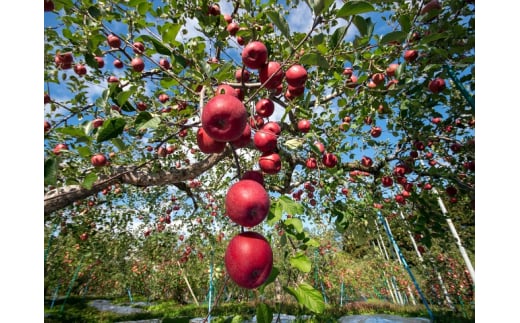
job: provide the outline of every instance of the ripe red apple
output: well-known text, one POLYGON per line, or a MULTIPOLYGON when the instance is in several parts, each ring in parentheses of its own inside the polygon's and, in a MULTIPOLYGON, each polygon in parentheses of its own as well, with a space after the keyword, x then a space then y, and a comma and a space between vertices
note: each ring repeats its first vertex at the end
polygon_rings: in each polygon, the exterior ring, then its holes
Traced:
POLYGON ((243 64, 247 67, 253 69, 259 69, 266 64, 268 56, 267 48, 262 42, 258 41, 254 41, 247 44, 244 48, 241 55, 243 64))
POLYGON ((419 54, 417 50, 407 50, 404 54, 404 59, 408 62, 412 62, 416 60, 419 54))
POLYGON ((422 188, 425 190, 430 190, 432 189, 432 185, 429 183, 425 183, 422 188))
POLYGON ((51 102, 52 101, 50 95, 48 93, 44 93, 44 104, 47 104, 51 102))
POLYGON ((284 76, 284 72, 281 68, 280 63, 271 60, 268 64, 260 68, 259 73, 260 82, 263 84, 265 83, 265 88, 270 89, 276 89, 279 84, 283 81, 284 76))
POLYGON ((428 86, 429 90, 433 93, 438 93, 444 90, 446 87, 445 81, 441 78, 435 78, 435 79, 429 82, 428 86))
POLYGON ((235 77, 238 82, 242 82, 246 83, 249 81, 250 77, 250 72, 246 69, 237 69, 235 73, 235 77))
POLYGON ((389 187, 393 185, 393 179, 389 176, 385 176, 381 178, 381 180, 382 186, 387 187, 389 187))
POLYGON ((269 121, 271 122, 267 122, 261 129, 273 132, 275 135, 279 136, 281 133, 281 129, 280 125, 277 122, 273 121, 269 121))
POLYGON ((370 133, 372 137, 376 138, 380 136, 382 132, 382 128, 378 126, 376 126, 371 128, 370 133))
POLYGON ((53 152, 56 155, 60 155, 62 149, 63 150, 68 150, 68 146, 67 145, 63 143, 60 143, 58 144, 54 147, 53 152))
POLYGON ((239 24, 235 22, 232 22, 227 25, 226 29, 230 35, 235 36, 237 32, 238 32, 240 28, 239 24))
POLYGON ((238 139, 231 141, 230 142, 234 148, 242 148, 246 147, 250 144, 251 140, 251 128, 250 126, 247 122, 246 125, 242 134, 238 139))
POLYGON ((82 64, 75 64, 73 69, 76 74, 80 76, 82 76, 86 74, 87 72, 86 66, 82 64))
POLYGON ((235 97, 227 94, 223 94, 215 96, 207 102, 203 109, 201 118, 203 127, 206 133, 216 141, 232 141, 238 139, 242 134, 248 120, 248 114, 242 102, 235 97))
POLYGON ((261 170, 266 173, 269 174, 274 174, 278 173, 281 169, 281 159, 278 153, 271 153, 267 152, 269 153, 263 153, 260 157, 258 162, 261 170))
POLYGON ((249 289, 257 288, 265 282, 269 276, 271 272, 273 264, 273 253, 268 241, 260 234, 252 231, 248 231, 239 234, 232 238, 225 252, 225 262, 226 270, 233 281, 241 287, 249 289))
POLYGON ((254 227, 263 221, 266 217, 268 213, 270 204, 269 197, 263 185, 254 180, 248 179, 242 179, 232 185, 227 192, 225 199, 225 210, 226 214, 233 222, 245 227, 254 227))
POLYGON ((338 162, 338 159, 336 155, 332 153, 328 152, 324 154, 322 158, 322 161, 325 166, 329 168, 332 168, 336 166, 338 162))
POLYGON ((164 103, 168 101, 169 100, 169 96, 167 94, 163 93, 161 93, 158 98, 161 103, 164 103))
POLYGON ((395 201, 398 203, 403 205, 406 204, 406 200, 404 196, 401 194, 397 194, 395 197, 395 201))
POLYGON ((119 69, 123 68, 124 66, 123 62, 119 59, 115 59, 113 62, 114 67, 118 68, 119 69))
POLYGON ((147 108, 147 104, 144 102, 141 101, 137 103, 136 106, 139 111, 145 111, 147 108))
POLYGON ((253 170, 249 170, 243 173, 241 180, 242 178, 242 180, 246 179, 253 180, 264 186, 264 177, 261 171, 253 170))
POLYGON ((348 67, 344 68, 344 69, 342 73, 344 75, 348 78, 350 78, 352 76, 353 72, 353 68, 351 67, 348 67))
POLYGON ((277 138, 276 134, 269 130, 266 130, 264 126, 254 134, 253 139, 254 144, 258 150, 264 153, 271 152, 273 152, 276 148, 277 142, 277 138))
POLYGON ((46 119, 44 122, 44 132, 48 132, 51 128, 51 126, 50 121, 49 123, 46 119))
POLYGON ((51 0, 45 0, 44 3, 44 12, 47 12, 54 11, 54 2, 51 0))
POLYGON ((378 85, 384 82, 385 78, 385 75, 382 73, 376 73, 371 76, 371 80, 377 85, 378 85))
POLYGON ((420 14, 422 15, 426 15, 428 13, 433 10, 441 10, 442 8, 442 7, 441 3, 437 0, 431 0, 425 4, 421 10, 420 14))
POLYGON ((95 56, 94 58, 96 61, 98 65, 98 68, 103 68, 105 64, 104 59, 104 58, 99 56, 95 56))
POLYGON ((438 117, 435 117, 431 119, 432 123, 436 124, 440 124, 438 123, 442 122, 442 118, 438 117))
POLYGON ((288 68, 286 72, 285 73, 286 80, 288 84, 292 86, 297 88, 302 87, 304 86, 307 79, 307 72, 306 70, 303 66, 296 64, 288 68))
POLYGON ((98 128, 102 126, 104 122, 105 121, 101 118, 97 118, 93 120, 92 123, 93 128, 98 128))
POLYGON ((88 233, 84 232, 86 233, 82 233, 80 236, 80 240, 84 241, 88 240, 88 233))
POLYGON ((264 99, 261 99, 256 103, 255 108, 256 114, 262 117, 268 118, 269 117, 273 114, 275 107, 273 101, 267 98, 262 98, 264 99))
POLYGON ((286 94, 288 94, 292 97, 298 97, 302 95, 305 91, 305 87, 303 86, 299 87, 295 87, 291 85, 288 85, 287 89, 286 94))
POLYGON ((215 93, 215 95, 220 95, 225 94, 233 96, 237 98, 238 98, 238 94, 232 86, 225 84, 221 84, 216 88, 215 93))
POLYGON ((233 19, 232 20, 232 16, 228 14, 224 14, 223 16, 224 20, 228 23, 227 24, 231 23, 233 19))
POLYGON ((111 75, 110 77, 109 75, 107 82, 110 83, 118 83, 119 81, 119 79, 115 76, 111 75))
POLYGON ((315 147, 318 149, 321 154, 324 154, 325 150, 325 148, 324 144, 318 141, 314 143, 315 147))
POLYGON ((107 36, 107 41, 110 47, 113 48, 120 48, 121 44, 121 41, 118 36, 114 35, 115 34, 111 34, 107 36))
POLYGON ((358 79, 357 76, 353 75, 347 80, 346 84, 348 88, 356 88, 359 84, 357 83, 358 79))
POLYGON ((251 117, 250 116, 249 123, 252 129, 260 129, 264 124, 264 120, 261 116, 257 115, 255 115, 251 117))
POLYGON ((221 14, 221 10, 219 5, 217 4, 212 4, 209 8, 209 14, 213 16, 219 16, 221 14))
POLYGON ((162 58, 159 60, 159 64, 162 68, 166 69, 170 69, 171 67, 171 65, 168 59, 164 58, 162 58))
POLYGON ((447 186, 445 190, 447 194, 447 195, 451 196, 455 196, 457 194, 458 190, 453 186, 448 186, 448 188, 447 186))
POLYGON ((398 68, 399 68, 399 64, 395 63, 391 63, 386 70, 386 74, 388 77, 392 77, 396 75, 395 74, 398 68))
POLYGON ((71 52, 68 52, 64 53, 57 53, 54 60, 55 60, 55 64, 58 68, 63 69, 70 69, 72 66, 73 61, 73 57, 71 52))
POLYGON ((306 133, 310 131, 311 125, 310 121, 306 119, 303 119, 298 121, 297 126, 298 130, 303 133, 306 133))
POLYGON ((144 70, 145 66, 143 59, 140 57, 135 57, 137 58, 133 58, 131 62, 131 65, 134 71, 138 72, 142 72, 144 70))
POLYGON ((366 156, 363 156, 361 160, 361 164, 366 167, 371 167, 373 165, 373 161, 370 157, 366 156))
POLYGON ((245 39, 241 36, 237 36, 236 39, 237 43, 242 46, 245 44, 245 39))
POLYGON ((142 54, 144 52, 145 48, 143 43, 139 42, 134 42, 132 46, 134 53, 138 54, 142 54))
POLYGON ((91 162, 93 166, 98 167, 104 166, 106 165, 108 160, 107 159, 105 155, 101 154, 96 154, 91 158, 91 162))
POLYGON ((220 153, 225 150, 226 143, 224 142, 218 142, 213 139, 208 135, 207 134, 202 127, 198 129, 197 134, 197 144, 201 152, 208 154, 219 153, 220 153))
POLYGON ((308 157, 310 158, 307 158, 306 163, 306 167, 310 169, 314 169, 317 168, 317 162, 316 158, 312 157, 308 157))

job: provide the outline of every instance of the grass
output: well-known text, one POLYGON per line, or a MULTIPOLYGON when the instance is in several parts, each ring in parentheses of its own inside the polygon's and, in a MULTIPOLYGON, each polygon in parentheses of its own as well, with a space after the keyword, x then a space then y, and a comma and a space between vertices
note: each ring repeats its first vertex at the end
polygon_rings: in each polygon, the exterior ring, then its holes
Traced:
MULTIPOLYGON (((86 297, 69 297, 61 311, 63 300, 57 300, 51 310, 49 300, 45 300, 45 312, 46 316, 44 322, 49 323, 67 322, 104 323, 126 321, 133 321, 149 319, 161 319, 163 323, 188 323, 190 319, 198 317, 206 317, 208 310, 207 305, 182 305, 169 301, 156 302, 148 306, 139 306, 145 311, 138 313, 123 315, 110 312, 101 312, 87 304, 92 299, 109 299, 113 304, 128 305, 128 298, 86 297)), ((300 307, 297 303, 275 304, 266 303, 273 309, 274 315, 279 312, 297 316, 308 315, 306 320, 301 319, 297 322, 337 322, 338 318, 347 315, 386 314, 407 317, 430 317, 422 305, 414 306, 410 305, 402 306, 378 300, 369 300, 365 302, 351 302, 342 307, 336 306, 329 306, 322 314, 314 314, 300 307)), ((256 303, 252 302, 247 303, 227 303, 221 304, 212 310, 212 323, 236 323, 251 319, 256 313, 256 303)), ((463 323, 475 321, 474 312, 465 314, 434 306, 432 308, 437 323, 450 322, 458 322, 463 323)), ((147 299, 134 299, 134 302, 147 302, 147 299)))

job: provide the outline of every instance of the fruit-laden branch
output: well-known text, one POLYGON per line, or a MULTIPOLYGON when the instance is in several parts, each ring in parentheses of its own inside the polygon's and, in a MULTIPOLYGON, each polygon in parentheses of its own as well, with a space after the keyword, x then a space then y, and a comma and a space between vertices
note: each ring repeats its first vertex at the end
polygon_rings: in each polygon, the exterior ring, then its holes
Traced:
POLYGON ((116 183, 121 183, 140 187, 173 185, 196 177, 210 169, 220 161, 231 154, 231 149, 227 148, 223 153, 210 155, 205 159, 197 163, 192 164, 186 168, 178 169, 172 168, 168 170, 161 170, 154 172, 145 167, 141 168, 134 166, 120 166, 113 169, 112 175, 102 177, 89 189, 83 187, 79 185, 71 185, 49 191, 44 198, 44 214, 46 218, 53 212, 72 204, 76 201, 84 199, 101 191, 105 188, 116 183))

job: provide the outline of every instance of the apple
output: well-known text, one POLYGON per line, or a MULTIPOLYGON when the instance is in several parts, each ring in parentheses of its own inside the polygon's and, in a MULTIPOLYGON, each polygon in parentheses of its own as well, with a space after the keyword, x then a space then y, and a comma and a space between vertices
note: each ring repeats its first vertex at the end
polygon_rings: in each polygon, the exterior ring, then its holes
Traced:
POLYGON ((71 52, 68 52, 64 53, 57 53, 54 60, 57 67, 61 69, 70 69, 72 66, 73 61, 73 57, 71 52))
POLYGON ((242 46, 245 44, 245 39, 241 36, 237 36, 236 39, 237 43, 242 46))
POLYGON ((306 133, 310 131, 311 125, 310 121, 306 119, 303 119, 298 121, 297 126, 298 130, 303 133, 306 133))
POLYGON ((356 88, 359 84, 357 83, 358 79, 357 76, 353 75, 347 80, 346 84, 348 88, 356 88))
POLYGON ((235 73, 235 77, 238 82, 243 82, 245 83, 249 81, 250 77, 250 72, 246 69, 238 69, 235 73))
POLYGON ((145 48, 143 43, 139 42, 134 42, 132 46, 134 53, 138 54, 142 54, 144 52, 145 48))
POLYGON ((373 161, 370 157, 366 156, 363 156, 361 160, 361 164, 366 167, 371 167, 373 165, 373 161))
POLYGON ((113 62, 114 67, 118 68, 119 69, 123 68, 124 66, 123 62, 119 59, 115 59, 113 62))
POLYGON ((417 50, 406 50, 404 54, 404 59, 408 62, 412 62, 416 60, 419 54, 417 50))
POLYGON ((325 150, 325 148, 324 144, 318 141, 317 140, 314 144, 314 146, 318 149, 321 154, 324 154, 325 150))
POLYGON ((285 77, 288 84, 292 86, 297 88, 302 87, 304 86, 308 76, 307 73, 306 69, 301 65, 296 64, 291 66, 290 66, 285 73, 285 77))
POLYGON ((235 223, 245 227, 254 227, 263 221, 267 216, 270 204, 269 196, 264 187, 257 181, 249 179, 242 179, 232 185, 227 192, 225 199, 225 211, 227 216, 235 223))
POLYGON ((242 134, 248 120, 248 114, 242 102, 234 96, 225 94, 215 96, 207 102, 203 109, 201 117, 202 126, 207 134, 216 141, 232 141, 238 139, 242 134))
POLYGON ((342 73, 344 75, 348 78, 350 78, 352 76, 353 72, 353 68, 351 67, 348 67, 344 68, 344 69, 342 73))
POLYGON ((432 185, 429 183, 425 183, 422 188, 425 190, 430 190, 432 189, 432 185))
POLYGON ((240 28, 239 24, 235 22, 232 22, 227 25, 226 29, 230 35, 235 36, 237 32, 238 32, 240 28))
POLYGON ((431 119, 432 123, 436 124, 440 124, 438 123, 442 122, 442 118, 438 117, 435 117, 431 119))
POLYGON ((306 163, 306 167, 310 169, 314 169, 317 168, 317 162, 316 158, 312 157, 308 157, 310 158, 307 158, 306 163))
POLYGON ((244 48, 241 55, 243 64, 247 67, 253 69, 259 69, 265 65, 268 57, 268 53, 267 48, 262 42, 258 41, 254 41, 247 44, 244 48))
POLYGON ((271 122, 268 122, 260 129, 273 132, 274 134, 278 136, 281 132, 281 128, 279 124, 278 123, 274 121, 269 121, 271 122))
POLYGON ((143 59, 140 57, 135 57, 137 58, 133 58, 131 62, 131 65, 134 71, 138 72, 142 72, 144 70, 145 66, 143 59))
POLYGON ((166 69, 170 69, 171 67, 171 65, 168 59, 164 58, 162 58, 159 60, 159 64, 162 68, 166 69))
POLYGON ((338 159, 336 155, 332 153, 328 152, 324 154, 322 158, 322 161, 325 166, 329 168, 332 168, 336 166, 338 162, 338 159))
POLYGON ((44 3, 44 12, 47 12, 54 11, 54 2, 51 0, 45 0, 44 3))
POLYGON ((82 76, 86 74, 87 72, 86 66, 82 64, 76 64, 73 69, 76 74, 80 76, 82 76))
POLYGON ((242 178, 242 180, 246 179, 253 180, 264 186, 264 179, 263 175, 261 171, 253 170, 249 170, 243 173, 241 180, 242 178))
POLYGON ((268 152, 262 154, 259 159, 259 163, 260 169, 264 172, 268 174, 274 174, 278 173, 281 169, 281 159, 279 155, 279 154, 273 152, 273 153, 268 152))
POLYGON ((416 150, 412 150, 411 152, 410 150, 410 157, 413 158, 418 158, 419 155, 417 151, 416 150))
POLYGON ((107 82, 110 83, 118 83, 119 81, 119 79, 115 76, 111 75, 110 77, 109 75, 107 82))
POLYGON ((256 129, 260 129, 264 124, 264 120, 261 116, 257 115, 253 115, 255 116, 249 118, 249 123, 251 127, 252 128, 256 129))
POLYGON ((395 201, 398 203, 403 205, 406 204, 406 200, 404 196, 401 194, 397 194, 395 197, 395 201))
POLYGON ((246 147, 250 144, 251 140, 251 128, 250 126, 247 122, 242 135, 237 139, 229 142, 232 144, 233 148, 242 148, 246 147))
POLYGON ((441 78, 435 78, 435 79, 429 82, 428 86, 429 90, 433 93, 438 93, 444 90, 446 87, 445 81, 441 78))
POLYGON ((262 117, 269 118, 274 112, 275 107, 273 101, 267 98, 262 98, 256 103, 255 108, 256 114, 262 117))
POLYGON ((423 15, 425 15, 429 13, 430 11, 435 10, 441 10, 442 8, 442 7, 441 3, 437 0, 432 0, 428 2, 422 7, 420 14, 423 15))
POLYGON ((277 143, 277 138, 276 134, 269 130, 266 130, 264 126, 254 134, 253 139, 254 144, 258 150, 264 153, 275 151, 277 143))
POLYGON ((46 119, 44 122, 44 132, 48 132, 51 128, 51 126, 50 121, 49 123, 46 119))
POLYGON ((384 82, 385 78, 385 75, 382 73, 376 73, 371 76, 371 80, 377 85, 378 85, 384 82))
POLYGON ((393 184, 393 179, 389 176, 383 176, 381 179, 382 186, 385 187, 391 187, 393 184))
POLYGON ((450 196, 455 196, 457 194, 458 190, 453 186, 447 186, 445 190, 447 195, 450 196))
POLYGON ((219 5, 217 4, 212 4, 209 8, 209 14, 213 16, 219 16, 221 14, 221 10, 219 5))
POLYGON ((107 37, 107 41, 110 47, 113 48, 120 48, 121 44, 121 41, 118 36, 117 36, 113 34, 109 34, 107 37))
POLYGON ((382 128, 378 126, 376 126, 371 128, 370 133, 372 137, 376 138, 380 136, 382 132, 382 128))
POLYGON ((61 151, 64 150, 68 150, 68 146, 67 145, 63 143, 60 143, 58 144, 54 147, 53 152, 56 155, 60 155, 61 151))
POLYGON ((233 96, 237 98, 238 98, 238 94, 232 86, 225 84, 221 84, 216 88, 215 93, 215 95, 220 95, 225 94, 233 96))
POLYGON ((93 128, 98 128, 102 126, 104 122, 105 121, 101 118, 97 118, 93 120, 92 123, 93 128))
POLYGON ((239 234, 232 238, 227 247, 224 259, 226 270, 232 280, 239 286, 243 288, 252 289, 256 288, 263 284, 270 275, 273 265, 273 253, 268 241, 260 234, 252 231, 248 231, 239 234))
POLYGON ((305 88, 304 86, 299 87, 295 87, 291 85, 288 85, 286 93, 287 94, 292 97, 298 97, 304 94, 305 88))
POLYGON ((208 61, 209 64, 218 64, 219 62, 218 58, 214 57, 211 57, 208 61))
POLYGON ((91 157, 91 162, 93 166, 98 167, 104 166, 106 165, 108 161, 106 157, 102 154, 95 154, 95 155, 91 157))
POLYGON ((260 81, 264 86, 265 88, 270 89, 276 89, 279 84, 282 83, 284 76, 284 72, 281 67, 280 63, 274 61, 270 61, 269 63, 261 67, 259 71, 259 75, 260 81))
POLYGON ((98 67, 99 68, 103 68, 105 64, 104 59, 103 57, 99 56, 95 56, 94 59, 96 60, 98 67))
POLYGON ((220 142, 216 141, 209 136, 204 130, 201 126, 197 132, 197 144, 201 152, 208 154, 219 153, 223 152, 226 146, 226 142, 220 142))
POLYGON ((370 116, 368 116, 364 118, 364 123, 367 125, 371 125, 373 121, 372 117, 370 116))
POLYGON ((231 23, 233 19, 232 20, 232 16, 228 14, 224 14, 223 17, 227 24, 231 23))
POLYGON ((48 103, 52 102, 50 95, 48 93, 44 93, 44 104, 48 104, 48 103))
POLYGON ((398 68, 399 68, 399 64, 395 63, 393 63, 389 65, 386 70, 386 74, 388 77, 392 77, 396 75, 395 74, 398 68))
POLYGON ((425 149, 425 144, 421 141, 415 141, 414 144, 414 146, 417 150, 422 151, 425 149))
POLYGON ((141 101, 137 103, 136 106, 139 111, 145 111, 147 108, 147 104, 144 102, 141 101))
POLYGON ((84 241, 88 240, 88 233, 84 232, 86 233, 82 233, 80 236, 80 240, 84 241))
POLYGON ((163 93, 161 93, 158 98, 161 103, 164 103, 168 101, 169 100, 169 96, 167 94, 163 93))

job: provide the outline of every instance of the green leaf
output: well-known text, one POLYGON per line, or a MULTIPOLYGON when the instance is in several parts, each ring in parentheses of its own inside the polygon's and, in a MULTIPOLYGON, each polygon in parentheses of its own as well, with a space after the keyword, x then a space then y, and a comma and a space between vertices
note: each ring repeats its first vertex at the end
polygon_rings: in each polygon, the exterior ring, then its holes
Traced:
POLYGON ((301 220, 296 218, 290 218, 284 221, 285 226, 290 227, 288 226, 293 226, 294 230, 298 233, 304 232, 303 231, 303 224, 301 220))
POLYGON ((334 31, 334 32, 330 37, 330 46, 328 47, 334 48, 336 47, 338 43, 342 41, 340 38, 341 35, 346 35, 345 32, 345 31, 347 28, 347 26, 343 26, 338 28, 334 31))
POLYGON ((273 319, 273 314, 271 309, 265 303, 261 303, 257 305, 256 314, 256 318, 258 323, 271 323, 273 319))
POLYGON ((399 18, 399 23, 403 31, 408 32, 410 31, 411 27, 410 17, 407 15, 401 15, 399 18))
POLYGON ((266 280, 259 288, 259 292, 262 294, 263 294, 265 287, 274 282, 276 279, 279 273, 280 272, 278 268, 273 266, 271 271, 270 274, 266 280))
POLYGON ((324 8, 325 2, 324 0, 306 0, 307 3, 316 16, 320 15, 324 8))
POLYGON ((123 151, 127 149, 127 147, 124 142, 123 142, 121 138, 114 138, 110 141, 121 151, 123 151))
POLYGON ((150 129, 154 129, 158 127, 161 121, 160 117, 156 116, 157 117, 153 117, 149 112, 142 111, 136 118, 134 124, 137 129, 138 130, 152 128, 150 129))
POLYGON ((304 141, 304 139, 302 138, 295 138, 293 139, 288 140, 283 144, 287 147, 292 150, 295 150, 299 148, 303 145, 304 141))
POLYGON ((117 101, 119 106, 122 107, 128 101, 129 97, 133 94, 135 90, 131 88, 131 89, 127 91, 123 91, 117 95, 117 101))
POLYGON ((283 211, 287 213, 288 214, 294 215, 299 214, 303 214, 304 212, 304 208, 302 204, 297 202, 293 200, 287 196, 281 196, 278 201, 280 202, 283 211))
POLYGON ((58 163, 55 157, 49 157, 44 163, 44 184, 47 185, 56 185, 57 179, 58 163))
POLYGON ((295 297, 299 304, 303 305, 308 309, 315 313, 322 313, 325 308, 325 303, 323 297, 319 291, 315 289, 310 285, 306 283, 300 283, 296 288, 288 287, 284 288, 287 292, 295 297))
POLYGON ((300 62, 302 64, 321 67, 324 69, 329 69, 329 65, 326 59, 319 53, 308 53, 301 57, 300 62))
POLYGON ((292 39, 291 38, 289 26, 286 20, 276 11, 268 11, 266 13, 269 18, 273 23, 280 31, 286 38, 288 40, 292 39))
POLYGON ((403 31, 393 31, 383 36, 380 41, 380 44, 384 44, 395 41, 401 43, 406 39, 407 35, 407 33, 403 31))
POLYGON ((341 9, 337 12, 337 17, 344 18, 349 16, 356 15, 373 11, 375 11, 375 9, 370 3, 363 1, 350 1, 345 3, 341 9))
POLYGON ((81 186, 87 189, 91 189, 94 183, 97 181, 98 177, 96 173, 92 172, 88 174, 87 175, 84 180, 81 184, 81 186))
POLYGON ((170 56, 172 54, 170 50, 159 41, 153 37, 152 37, 148 35, 140 35, 140 36, 136 38, 142 39, 144 41, 151 42, 159 54, 170 56))
POLYGON ((306 273, 310 272, 312 263, 310 259, 302 252, 298 252, 297 254, 289 259, 290 264, 294 267, 303 272, 306 273))
POLYGON ((161 35, 164 42, 170 43, 174 41, 175 41, 176 37, 182 26, 178 24, 169 24, 167 27, 162 30, 161 35))
POLYGON ((80 146, 82 147, 78 147, 77 150, 80 156, 84 158, 87 158, 92 156, 92 153, 89 147, 87 146, 80 146))
POLYGON ((94 6, 90 6, 87 10, 92 17, 94 18, 98 18, 101 14, 101 13, 98 7, 94 6))
POLYGON ((271 203, 267 219, 267 224, 271 226, 272 226, 280 220, 282 216, 282 208, 281 203, 278 202, 280 201, 276 201, 272 203, 271 203))
POLYGON ((123 118, 115 118, 113 119, 105 120, 102 126, 98 128, 97 139, 97 143, 102 142, 116 137, 123 133, 126 123, 123 118))
POLYGON ((84 129, 80 127, 68 126, 70 127, 57 128, 55 131, 60 133, 74 137, 78 139, 87 140, 85 141, 90 141, 90 137, 86 134, 84 129))

